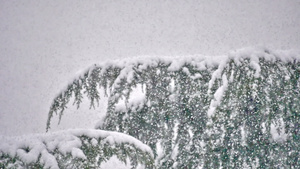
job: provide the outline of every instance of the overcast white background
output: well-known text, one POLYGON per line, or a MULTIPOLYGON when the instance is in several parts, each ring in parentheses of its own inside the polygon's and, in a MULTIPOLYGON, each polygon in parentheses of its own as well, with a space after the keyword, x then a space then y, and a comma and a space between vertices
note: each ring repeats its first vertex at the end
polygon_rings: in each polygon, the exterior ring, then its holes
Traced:
MULTIPOLYGON (((300 0, 184 0, 180 1, 170 0, 112 0, 90 1, 68 0, 0 0, 0 135, 17 135, 30 133, 45 132, 47 114, 53 98, 79 71, 94 63, 102 62, 106 60, 143 55, 187 55, 191 54, 220 55, 227 54, 229 50, 252 46, 261 45, 274 49, 300 49, 300 0)), ((105 110, 105 106, 95 111, 82 110, 73 113, 67 112, 67 116, 63 117, 63 121, 68 124, 56 129, 72 127, 92 127, 100 113, 105 110), (87 115, 79 113, 85 111, 87 115), (83 118, 87 119, 80 123, 83 118)))

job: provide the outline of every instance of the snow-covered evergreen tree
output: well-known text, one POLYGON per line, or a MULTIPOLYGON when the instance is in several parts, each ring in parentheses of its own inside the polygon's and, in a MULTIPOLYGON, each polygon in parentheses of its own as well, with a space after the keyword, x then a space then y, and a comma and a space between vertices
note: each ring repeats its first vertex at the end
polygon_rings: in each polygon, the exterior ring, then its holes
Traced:
MULTIPOLYGON (((139 153, 150 156, 149 152, 135 151, 136 159, 150 167, 165 168, 255 168, 299 168, 300 144, 299 132, 300 128, 300 56, 298 52, 282 51, 272 51, 262 48, 249 48, 232 52, 226 56, 217 57, 191 56, 181 58, 155 57, 130 59, 95 65, 85 72, 71 83, 55 98, 49 112, 47 131, 51 126, 50 122, 56 112, 61 120, 65 108, 72 98, 78 107, 85 96, 89 98, 91 108, 97 108, 100 99, 100 91, 103 90, 108 98, 106 118, 96 129, 120 132, 132 136, 147 145, 152 149, 154 157, 152 161, 139 160, 139 153)), ((94 151, 93 148, 80 147, 83 152, 94 151)), ((94 162, 84 162, 89 164, 94 162)))

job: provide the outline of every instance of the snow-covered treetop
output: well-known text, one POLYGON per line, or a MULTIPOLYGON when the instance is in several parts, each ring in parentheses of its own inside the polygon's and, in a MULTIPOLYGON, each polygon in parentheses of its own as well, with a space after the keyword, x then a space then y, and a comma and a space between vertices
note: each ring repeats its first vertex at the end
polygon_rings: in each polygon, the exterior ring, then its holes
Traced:
MULTIPOLYGON (((166 66, 168 72, 175 72, 180 70, 188 70, 183 67, 192 66, 194 70, 202 71, 205 70, 209 71, 211 75, 209 83, 208 93, 212 93, 210 90, 216 79, 221 79, 222 72, 228 64, 232 61, 237 65, 246 60, 249 60, 249 67, 255 71, 254 77, 259 78, 261 69, 259 63, 262 58, 265 61, 274 63, 278 61, 285 63, 296 63, 300 62, 300 51, 294 50, 270 50, 263 47, 250 47, 229 52, 228 55, 215 56, 193 55, 181 57, 155 56, 148 56, 128 58, 110 61, 93 65, 87 69, 77 73, 77 77, 71 81, 67 87, 60 91, 51 106, 49 113, 47 125, 47 130, 49 129, 52 116, 53 118, 53 113, 59 113, 59 118, 60 120, 66 106, 69 102, 71 97, 75 97, 74 102, 78 108, 85 93, 91 102, 91 107, 95 107, 95 103, 99 103, 100 96, 98 91, 101 87, 106 95, 125 85, 126 84, 128 88, 127 93, 123 93, 128 100, 130 92, 128 85, 134 85, 140 82, 134 82, 134 80, 150 67, 166 66)), ((201 74, 195 74, 194 78, 200 78, 201 74)), ((222 97, 217 94, 216 97, 222 97)), ((220 90, 218 94, 222 93, 220 90)), ((207 114, 210 116, 211 112, 207 114)))

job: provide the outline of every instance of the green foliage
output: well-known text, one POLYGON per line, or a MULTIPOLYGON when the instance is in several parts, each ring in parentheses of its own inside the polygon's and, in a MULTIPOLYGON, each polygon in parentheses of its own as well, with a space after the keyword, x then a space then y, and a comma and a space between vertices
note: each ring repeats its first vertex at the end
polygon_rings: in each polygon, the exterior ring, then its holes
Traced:
POLYGON ((184 63, 176 70, 171 69, 172 62, 158 60, 150 64, 134 63, 124 67, 116 65, 108 67, 95 66, 81 77, 77 79, 60 95, 54 101, 49 113, 47 130, 50 126, 50 121, 54 112, 62 113, 69 99, 74 96, 76 105, 80 104, 82 97, 81 92, 86 93, 91 102, 91 107, 94 107, 94 102, 99 102, 99 88, 109 89, 107 115, 104 126, 100 129, 118 131, 128 134, 140 140, 151 147, 154 151, 156 167, 161 168, 195 168, 199 166, 206 168, 244 168, 248 167, 261 168, 299 168, 299 154, 300 140, 299 136, 300 124, 300 64, 296 62, 283 62, 279 60, 271 61, 260 56, 258 63, 261 70, 256 70, 252 60, 247 58, 237 61, 232 59, 225 63, 224 67, 209 66, 205 64, 205 69, 193 61, 184 63), (138 106, 131 105, 130 100, 132 93, 138 88, 142 88, 145 96, 138 106), (215 95, 223 89, 221 100, 215 95), (119 109, 117 105, 124 102, 125 108, 119 109))

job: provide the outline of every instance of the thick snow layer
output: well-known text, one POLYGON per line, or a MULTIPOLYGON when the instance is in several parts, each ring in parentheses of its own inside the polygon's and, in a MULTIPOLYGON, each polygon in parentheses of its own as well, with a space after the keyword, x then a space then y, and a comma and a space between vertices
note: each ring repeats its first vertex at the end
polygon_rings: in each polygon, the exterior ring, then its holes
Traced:
MULTIPOLYGON (((176 71, 182 68, 185 63, 190 63, 194 66, 201 70, 206 69, 217 68, 213 73, 210 81, 209 82, 209 90, 215 82, 215 80, 221 78, 222 71, 226 66, 230 60, 234 60, 234 61, 238 66, 241 62, 241 60, 249 59, 251 68, 255 70, 255 77, 259 77, 261 70, 259 64, 259 59, 262 58, 266 59, 268 61, 273 61, 279 60, 285 62, 300 62, 300 50, 271 50, 267 48, 258 46, 259 47, 249 47, 231 51, 227 55, 213 56, 197 55, 175 56, 142 56, 123 59, 113 60, 115 61, 102 62, 94 66, 102 67, 102 73, 108 68, 113 65, 122 69, 121 73, 115 81, 113 86, 118 86, 121 79, 126 77, 128 83, 132 82, 134 70, 132 65, 139 65, 138 70, 143 70, 149 66, 153 66, 158 65, 158 63, 170 64, 167 71, 176 71)), ((187 68, 183 68, 183 70, 186 74, 190 73, 187 68)), ((196 75, 192 78, 199 78, 201 75, 196 75)))
POLYGON ((82 143, 79 137, 82 136, 86 136, 94 139, 91 144, 97 144, 97 139, 101 138, 102 139, 111 145, 120 144, 124 143, 133 145, 139 149, 143 151, 148 153, 153 156, 152 150, 148 146, 144 144, 140 141, 128 135, 116 132, 112 132, 99 130, 87 129, 72 129, 74 130, 69 130, 51 133, 43 134, 30 135, 14 137, 10 137, 0 136, 0 152, 8 155, 12 157, 18 156, 20 159, 26 163, 33 163, 37 161, 40 155, 42 161, 46 167, 55 168, 59 168, 56 160, 52 153, 53 153, 56 148, 60 153, 64 154, 70 153, 73 158, 77 158, 86 159, 85 155, 80 148, 82 143))
POLYGON ((120 161, 116 156, 112 156, 108 161, 102 163, 100 167, 100 168, 107 169, 117 168, 118 169, 131 169, 131 165, 130 165, 129 161, 127 161, 127 165, 120 161))
POLYGON ((143 102, 144 103, 146 96, 145 90, 145 86, 139 84, 134 88, 133 88, 131 92, 128 101, 127 99, 127 104, 124 98, 120 99, 118 103, 116 104, 115 111, 125 111, 127 107, 129 107, 133 109, 139 109, 137 108, 142 107, 143 102))

